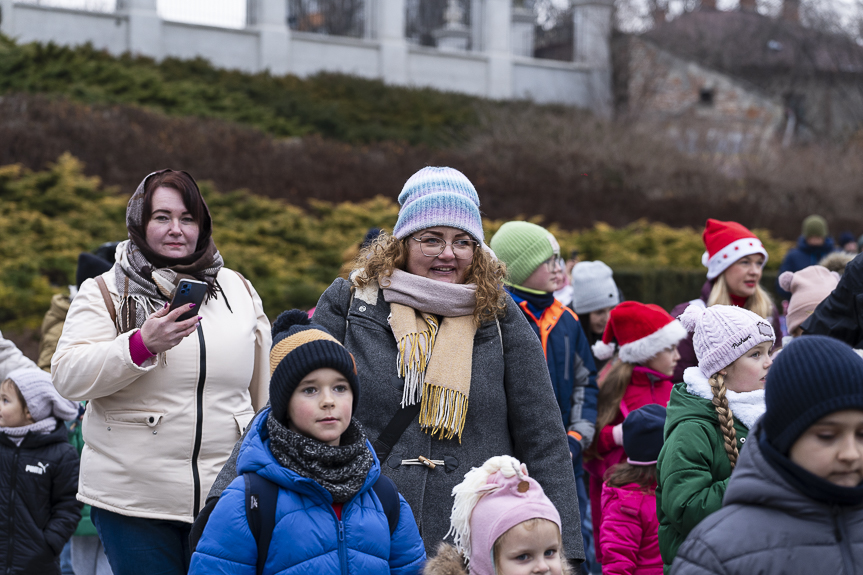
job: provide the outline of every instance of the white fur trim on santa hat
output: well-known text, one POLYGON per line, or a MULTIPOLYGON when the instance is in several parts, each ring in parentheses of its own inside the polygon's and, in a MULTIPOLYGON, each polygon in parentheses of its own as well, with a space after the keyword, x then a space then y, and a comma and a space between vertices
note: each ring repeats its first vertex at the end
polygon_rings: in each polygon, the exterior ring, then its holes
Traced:
POLYGON ((767 263, 768 255, 760 240, 755 237, 748 237, 739 239, 727 245, 711 257, 706 251, 702 257, 702 264, 708 268, 707 279, 711 280, 717 277, 730 266, 735 262, 746 256, 756 254, 762 254, 764 257, 763 265, 767 263))
POLYGON ((594 344, 591 348, 593 354, 597 359, 604 360, 610 359, 613 355, 616 349, 616 345, 612 342, 607 344, 600 340, 594 344))
MULTIPOLYGON (((726 388, 726 397, 733 417, 742 423, 747 429, 751 429, 757 419, 763 415, 766 410, 765 399, 765 391, 761 389, 745 392, 735 392, 726 388)), ((697 367, 691 367, 684 370, 683 380, 686 385, 687 392, 712 402, 714 396, 709 381, 697 367)))
POLYGON ((688 335, 687 331, 679 321, 675 319, 658 330, 647 336, 640 339, 621 346, 619 356, 620 360, 629 363, 641 364, 647 361, 660 352, 678 343, 688 335))

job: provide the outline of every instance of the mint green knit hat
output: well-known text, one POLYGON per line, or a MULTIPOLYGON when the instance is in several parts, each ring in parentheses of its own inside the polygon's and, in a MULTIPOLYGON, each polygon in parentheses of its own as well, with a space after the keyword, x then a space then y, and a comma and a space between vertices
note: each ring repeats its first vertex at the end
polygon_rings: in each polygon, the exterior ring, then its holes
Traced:
POLYGON ((560 253, 559 244, 551 233, 543 227, 529 222, 519 221, 513 221, 503 224, 490 240, 490 246, 498 258, 506 264, 508 275, 508 284, 521 285, 543 262, 560 253))

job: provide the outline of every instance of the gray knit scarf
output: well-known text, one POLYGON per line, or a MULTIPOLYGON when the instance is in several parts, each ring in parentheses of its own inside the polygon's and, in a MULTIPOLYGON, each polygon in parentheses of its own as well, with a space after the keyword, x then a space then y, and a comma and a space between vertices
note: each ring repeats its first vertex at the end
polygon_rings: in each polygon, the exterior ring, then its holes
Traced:
POLYGON ((373 464, 373 458, 366 444, 366 436, 358 421, 353 419, 341 437, 340 446, 331 446, 293 431, 277 421, 271 411, 266 422, 270 438, 270 450, 281 465, 292 470, 302 477, 314 480, 326 489, 332 495, 334 503, 345 503, 356 495, 362 487, 373 464))

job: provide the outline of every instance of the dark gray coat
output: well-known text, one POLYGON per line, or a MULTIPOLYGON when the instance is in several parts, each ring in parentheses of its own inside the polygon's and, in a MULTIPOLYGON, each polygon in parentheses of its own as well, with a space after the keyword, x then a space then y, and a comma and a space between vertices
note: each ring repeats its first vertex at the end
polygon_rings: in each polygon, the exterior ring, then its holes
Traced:
POLYGON ((863 571, 863 507, 831 506, 814 501, 793 487, 765 460, 757 440, 761 432, 760 421, 753 428, 729 482, 723 501, 723 508, 702 521, 690 534, 681 546, 671 569, 673 575, 739 574, 754 575, 805 573, 843 574, 850 575, 863 571))
MULTIPOLYGON (((432 553, 449 529, 453 487, 462 481, 465 473, 493 456, 509 454, 526 463, 530 473, 542 486, 561 514, 564 544, 569 558, 584 559, 574 475, 564 430, 540 342, 511 298, 507 296, 507 314, 497 322, 487 322, 478 328, 473 342, 472 375, 467 416, 461 444, 456 440, 438 440, 421 430, 416 419, 407 428, 381 468, 396 484, 413 511, 428 552, 432 553), (441 460, 457 461, 457 468, 450 469, 400 465, 401 460, 419 457, 441 460)), ((380 291, 365 302, 359 294, 352 300, 349 282, 338 278, 322 296, 315 311, 313 320, 324 327, 353 353, 357 363, 361 386, 357 415, 372 440, 376 438, 400 407, 403 383, 397 375, 396 363, 397 345, 387 320, 391 309, 380 291)))

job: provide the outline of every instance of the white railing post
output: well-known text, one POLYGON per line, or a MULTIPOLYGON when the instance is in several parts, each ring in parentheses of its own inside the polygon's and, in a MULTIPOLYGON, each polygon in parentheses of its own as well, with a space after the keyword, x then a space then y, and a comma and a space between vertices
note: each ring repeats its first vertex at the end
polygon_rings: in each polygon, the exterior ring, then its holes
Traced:
POLYGON ((162 50, 162 22, 157 12, 157 0, 125 0, 122 4, 124 10, 128 16, 128 50, 132 53, 160 59, 163 55, 162 50))
POLYGON ((487 97, 499 99, 511 98, 513 93, 511 43, 510 38, 512 15, 512 0, 485 0, 483 12, 484 24, 483 34, 485 51, 489 58, 489 69, 487 91, 487 97))
POLYGON ((408 53, 408 47, 405 37, 406 22, 405 17, 405 0, 378 0, 377 5, 377 30, 380 41, 380 76, 388 84, 404 85, 408 83, 407 63, 408 53))
POLYGON ((258 46, 258 70, 269 70, 272 75, 284 75, 290 72, 290 32, 287 21, 287 2, 283 0, 247 0, 247 2, 257 2, 255 9, 251 11, 255 16, 256 20, 252 25, 258 32, 259 41, 258 46))

